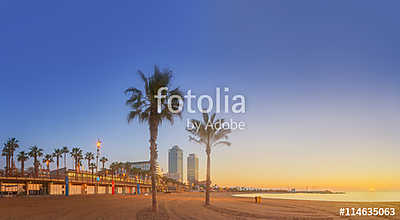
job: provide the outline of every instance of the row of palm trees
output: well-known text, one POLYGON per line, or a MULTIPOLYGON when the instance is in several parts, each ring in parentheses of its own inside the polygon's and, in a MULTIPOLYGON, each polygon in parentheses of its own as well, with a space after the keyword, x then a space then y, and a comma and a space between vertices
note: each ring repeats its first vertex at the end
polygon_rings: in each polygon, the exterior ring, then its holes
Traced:
MULTIPOLYGON (((181 104, 176 97, 183 101, 182 91, 178 88, 171 89, 172 74, 172 71, 168 69, 161 70, 155 65, 153 74, 146 76, 140 69, 138 73, 144 84, 144 89, 143 91, 135 87, 131 87, 125 90, 125 94, 129 96, 125 104, 130 107, 127 119, 128 123, 135 119, 142 123, 148 123, 150 134, 150 168, 152 187, 152 211, 158 212, 156 182, 157 184, 156 166, 158 155, 157 145, 158 129, 162 122, 169 121, 172 125, 175 117, 181 118, 181 104), (162 90, 162 94, 157 93, 162 90)), ((207 161, 206 192, 205 201, 205 206, 210 204, 210 188, 211 183, 210 176, 210 157, 212 147, 219 145, 230 145, 230 142, 226 141, 231 130, 229 129, 217 129, 216 123, 220 120, 215 118, 215 114, 210 115, 203 113, 203 121, 195 120, 191 121, 198 129, 186 129, 189 133, 189 139, 197 143, 204 145, 206 149, 207 161)))
MULTIPOLYGON (((67 155, 69 152, 74 161, 74 169, 79 172, 82 166, 83 160, 87 160, 87 168, 93 172, 97 168, 96 164, 92 162, 95 158, 94 153, 90 152, 83 153, 82 149, 75 147, 69 151, 68 147, 56 148, 52 154, 44 154, 42 149, 35 146, 30 147, 28 152, 21 151, 16 155, 16 159, 20 162, 21 176, 24 176, 25 162, 32 157, 34 168, 34 176, 38 176, 40 164, 40 158, 43 156, 42 163, 45 164, 48 171, 50 170, 50 163, 56 162, 58 172, 60 165, 61 159, 64 158, 64 167, 66 167, 66 162, 67 155)), ((6 175, 11 176, 16 175, 17 170, 14 161, 14 154, 16 149, 20 147, 16 138, 10 138, 4 145, 1 155, 6 157, 6 175)), ((151 175, 149 171, 139 169, 126 162, 113 162, 110 166, 112 175, 141 176, 146 176, 151 175)), ((105 170, 105 165, 109 159, 103 156, 99 160, 102 165, 102 170, 105 170)))
MULTIPOLYGON (((29 158, 33 159, 34 174, 35 178, 39 176, 40 159, 43 155, 42 163, 46 165, 47 170, 50 171, 50 164, 54 162, 54 159, 56 159, 57 173, 58 174, 61 159, 64 158, 64 168, 68 167, 67 166, 67 156, 68 152, 74 160, 74 168, 78 173, 82 165, 82 161, 87 160, 88 170, 92 170, 92 174, 95 168, 97 170, 96 164, 90 162, 94 160, 94 153, 88 151, 84 156, 82 150, 78 147, 74 147, 70 152, 67 146, 53 150, 53 153, 44 155, 43 150, 35 145, 30 147, 28 152, 20 151, 16 156, 17 161, 21 162, 21 176, 24 176, 25 163, 29 158)), ((8 176, 17 176, 17 170, 15 165, 14 156, 16 149, 20 147, 19 142, 16 138, 10 138, 4 145, 1 156, 7 157, 6 158, 5 174, 8 176)), ((105 168, 105 164, 108 160, 105 156, 99 159, 101 160, 103 171, 105 168)))

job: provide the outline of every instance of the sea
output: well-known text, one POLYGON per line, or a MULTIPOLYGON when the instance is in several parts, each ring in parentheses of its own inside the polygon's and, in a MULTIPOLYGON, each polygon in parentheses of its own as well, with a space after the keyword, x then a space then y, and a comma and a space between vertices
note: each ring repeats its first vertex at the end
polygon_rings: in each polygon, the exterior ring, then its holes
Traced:
POLYGON ((334 194, 307 193, 261 193, 241 194, 237 194, 232 196, 243 197, 251 197, 260 196, 263 198, 284 199, 301 200, 305 200, 328 201, 353 202, 400 202, 400 192, 344 192, 346 193, 334 194))

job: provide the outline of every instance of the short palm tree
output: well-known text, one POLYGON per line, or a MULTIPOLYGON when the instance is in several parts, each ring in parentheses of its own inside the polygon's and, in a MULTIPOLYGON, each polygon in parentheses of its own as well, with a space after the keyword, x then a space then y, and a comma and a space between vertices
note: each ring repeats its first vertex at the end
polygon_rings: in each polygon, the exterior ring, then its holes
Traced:
POLYGON ((118 166, 118 162, 112 162, 110 165, 111 172, 112 174, 112 179, 114 177, 115 173, 116 170, 118 166))
POLYGON ((59 172, 59 160, 63 155, 63 150, 61 149, 55 149, 53 153, 53 157, 57 158, 56 159, 57 171, 56 170, 58 176, 59 172))
POLYGON ((216 115, 215 113, 211 115, 211 118, 207 113, 203 113, 203 121, 196 120, 192 119, 191 122, 194 126, 186 129, 190 133, 189 138, 190 140, 202 145, 205 145, 206 149, 207 159, 207 165, 206 188, 206 192, 205 205, 210 205, 210 187, 211 183, 210 176, 210 160, 211 148, 220 145, 225 145, 230 147, 231 143, 227 141, 228 135, 232 131, 229 129, 223 129, 221 126, 225 120, 221 119, 215 119, 216 115))
POLYGON ((131 171, 131 165, 130 164, 126 162, 127 163, 123 163, 122 166, 124 168, 126 176, 130 176, 129 175, 131 171))
POLYGON ((25 161, 29 159, 28 154, 23 151, 22 151, 17 155, 17 159, 20 163, 21 161, 21 175, 23 178, 24 174, 24 165, 25 161))
POLYGON ((77 169, 80 173, 81 167, 83 167, 83 164, 82 160, 84 160, 84 158, 82 154, 80 154, 77 159, 78 164, 77 162, 78 168, 77 169))
POLYGON ((117 170, 117 175, 120 176, 122 172, 121 169, 122 171, 122 163, 120 162, 116 162, 115 166, 116 172, 117 170))
POLYGON ((174 119, 174 116, 181 116, 181 112, 178 111, 180 102, 176 99, 170 99, 173 100, 170 104, 174 111, 169 111, 167 99, 168 100, 172 95, 182 97, 182 92, 177 88, 170 90, 166 90, 162 93, 166 97, 161 99, 160 105, 161 109, 158 109, 158 100, 156 97, 160 88, 171 87, 172 71, 167 69, 162 71, 155 65, 153 75, 146 77, 144 73, 139 70, 138 72, 144 83, 144 92, 136 88, 132 87, 125 90, 125 94, 130 95, 126 103, 131 109, 128 115, 128 123, 137 118, 139 122, 143 123, 144 122, 148 123, 150 132, 150 166, 152 181, 152 209, 155 213, 158 211, 156 191, 156 183, 157 179, 156 170, 156 164, 158 155, 157 150, 157 145, 158 127, 163 121, 167 120, 173 123, 174 119))
POLYGON ((83 156, 82 155, 82 150, 78 147, 76 147, 72 149, 70 153, 71 157, 73 157, 74 161, 74 169, 77 171, 75 172, 79 172, 80 163, 80 159, 81 160, 83 156))
POLYGON ((97 168, 95 163, 91 163, 87 166, 89 167, 87 168, 91 170, 92 178, 91 176, 93 182, 94 173, 94 169, 96 169, 97 168))
POLYGON ((35 177, 38 177, 39 171, 39 169, 40 163, 38 159, 43 155, 43 149, 38 148, 36 145, 31 147, 29 152, 28 153, 29 157, 33 158, 34 160, 34 169, 35 177))
POLYGON ((91 152, 87 152, 85 155, 85 160, 87 160, 88 168, 88 170, 89 172, 91 159, 92 161, 94 158, 94 154, 91 152))
POLYGON ((46 154, 44 157, 42 162, 46 164, 47 169, 50 173, 50 165, 53 161, 54 163, 53 156, 52 154, 46 154))
POLYGON ((67 169, 67 158, 66 154, 70 152, 69 151, 68 147, 64 146, 62 149, 62 151, 64 155, 64 168, 67 169))
POLYGON ((100 162, 102 163, 102 167, 103 173, 105 168, 105 163, 109 160, 107 158, 103 156, 100 160, 100 162))

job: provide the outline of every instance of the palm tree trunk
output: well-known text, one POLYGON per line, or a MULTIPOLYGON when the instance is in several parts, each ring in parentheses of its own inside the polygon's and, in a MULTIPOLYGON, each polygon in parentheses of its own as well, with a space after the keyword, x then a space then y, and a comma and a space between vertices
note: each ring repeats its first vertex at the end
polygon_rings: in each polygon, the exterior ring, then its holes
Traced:
POLYGON ((66 170, 66 153, 64 153, 64 167, 66 170))
POLYGON ((210 146, 207 146, 206 152, 207 156, 207 168, 206 185, 206 192, 205 205, 210 205, 210 186, 211 182, 210 177, 210 155, 211 151, 210 146))
POLYGON ((9 162, 10 164, 9 159, 9 155, 10 154, 6 153, 6 176, 8 176, 9 172, 9 162))
POLYGON ((57 173, 56 171, 57 175, 58 177, 59 171, 59 156, 57 156, 57 173))
POLYGON ((14 154, 12 151, 11 156, 11 173, 13 176, 14 172, 15 165, 14 162, 14 155, 12 154, 14 154))
POLYGON ((158 133, 158 122, 153 118, 149 120, 150 124, 150 137, 151 135, 150 142, 150 170, 151 174, 152 190, 152 211, 154 212, 158 212, 157 198, 156 179, 156 163, 158 155, 156 141, 158 133))
POLYGON ((25 161, 21 160, 21 175, 23 178, 24 174, 24 162, 25 161))
POLYGON ((35 156, 34 162, 35 176, 36 177, 38 177, 39 170, 37 169, 39 169, 38 166, 38 162, 36 157, 35 156))

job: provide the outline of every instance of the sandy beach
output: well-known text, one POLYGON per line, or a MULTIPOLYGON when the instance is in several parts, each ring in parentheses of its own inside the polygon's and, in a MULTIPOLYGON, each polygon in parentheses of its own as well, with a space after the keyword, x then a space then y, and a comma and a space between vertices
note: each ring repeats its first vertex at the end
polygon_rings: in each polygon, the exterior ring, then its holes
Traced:
MULTIPOLYGON (((188 219, 192 220, 197 219, 260 219, 331 219, 346 218, 338 216, 340 207, 353 207, 357 208, 374 207, 392 207, 396 208, 396 216, 389 218, 394 219, 400 219, 399 215, 400 209, 400 202, 386 203, 360 203, 338 202, 306 201, 275 199, 263 199, 262 204, 255 204, 251 198, 243 198, 231 197, 232 193, 212 193, 212 205, 209 207, 203 207, 203 193, 159 193, 160 219, 188 219)), ((0 219, 118 219, 153 219, 148 211, 151 203, 151 197, 143 195, 132 196, 116 195, 94 195, 90 196, 69 196, 71 197, 53 196, 23 197, 9 198, 0 198, 0 219)), ((358 217, 360 219, 382 219, 382 217, 358 217)), ((357 219, 357 217, 347 217, 349 219, 357 219)))

